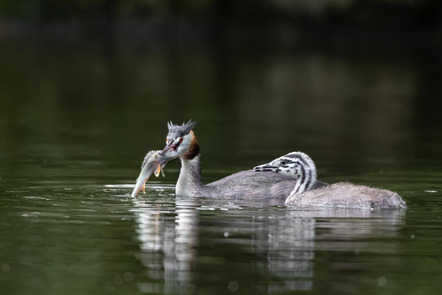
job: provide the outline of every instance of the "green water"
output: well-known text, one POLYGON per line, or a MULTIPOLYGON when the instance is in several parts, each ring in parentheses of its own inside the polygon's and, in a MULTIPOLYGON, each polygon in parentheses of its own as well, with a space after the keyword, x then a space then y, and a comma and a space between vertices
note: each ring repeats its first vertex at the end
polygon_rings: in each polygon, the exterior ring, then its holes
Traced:
POLYGON ((111 48, 85 44, 50 44, 2 41, 0 45, 0 181, 0 294, 287 294, 295 291, 318 294, 439 294, 442 284, 442 173, 441 64, 438 54, 423 52, 325 52, 318 50, 266 50, 258 52, 252 48, 213 50, 204 47, 132 46, 117 43, 111 48), (309 210, 259 204, 206 200, 176 199, 173 185, 178 177, 179 162, 167 164, 165 178, 154 178, 148 185, 147 194, 136 199, 130 197, 144 154, 149 150, 163 148, 169 119, 179 123, 192 118, 199 122, 195 131, 202 149, 204 181, 208 182, 270 160, 292 150, 303 150, 315 160, 320 179, 329 182, 345 180, 395 190, 407 201, 408 211, 309 210))

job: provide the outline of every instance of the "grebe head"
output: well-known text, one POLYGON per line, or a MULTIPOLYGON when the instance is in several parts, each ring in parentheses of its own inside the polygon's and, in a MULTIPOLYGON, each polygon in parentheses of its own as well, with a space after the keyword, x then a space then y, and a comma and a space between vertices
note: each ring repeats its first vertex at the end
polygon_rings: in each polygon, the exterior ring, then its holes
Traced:
POLYGON ((181 125, 174 125, 171 121, 167 124, 169 131, 166 138, 166 147, 163 149, 162 154, 174 157, 174 158, 178 157, 188 159, 192 159, 199 154, 199 147, 196 138, 192 129, 197 123, 190 120, 188 122, 181 125))
POLYGON ((297 180, 294 190, 293 189, 292 194, 297 194, 312 189, 317 179, 316 167, 313 161, 307 154, 300 152, 291 152, 268 163, 254 167, 253 171, 269 171, 279 173, 293 178, 297 180))

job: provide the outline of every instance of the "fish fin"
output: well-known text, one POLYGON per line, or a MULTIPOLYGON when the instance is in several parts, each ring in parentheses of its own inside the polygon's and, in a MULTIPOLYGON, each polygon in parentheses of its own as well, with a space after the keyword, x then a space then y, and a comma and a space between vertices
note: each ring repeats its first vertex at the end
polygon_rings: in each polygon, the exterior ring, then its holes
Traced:
POLYGON ((160 170, 162 173, 162 168, 160 164, 154 173, 155 176, 158 177, 160 173, 160 170))

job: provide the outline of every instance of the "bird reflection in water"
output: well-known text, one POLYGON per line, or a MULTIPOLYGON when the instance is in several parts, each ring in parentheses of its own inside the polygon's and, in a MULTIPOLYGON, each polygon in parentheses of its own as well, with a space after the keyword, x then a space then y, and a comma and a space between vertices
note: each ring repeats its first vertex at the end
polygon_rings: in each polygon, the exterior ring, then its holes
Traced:
POLYGON ((206 291, 219 290, 220 284, 228 290, 233 286, 242 292, 254 290, 268 294, 290 291, 312 289, 315 275, 315 251, 374 251, 361 237, 375 238, 396 236, 398 227, 403 223, 404 212, 391 210, 377 211, 350 209, 309 209, 302 210, 285 207, 259 207, 247 205, 227 205, 218 201, 198 199, 176 198, 175 203, 170 198, 168 203, 147 203, 135 198, 135 213, 137 217, 137 232, 141 248, 138 258, 146 270, 147 280, 138 284, 140 292, 192 294, 202 288, 206 291))
POLYGON ((186 293, 192 293, 193 286, 190 282, 191 268, 191 263, 195 257, 194 248, 197 243, 198 223, 198 213, 195 209, 196 204, 192 200, 182 201, 178 204, 172 204, 168 207, 167 204, 148 204, 139 199, 133 199, 136 206, 135 212, 137 217, 137 230, 141 251, 137 257, 146 268, 149 282, 139 284, 140 291, 151 293, 173 293, 179 290, 183 291, 188 290, 186 293))

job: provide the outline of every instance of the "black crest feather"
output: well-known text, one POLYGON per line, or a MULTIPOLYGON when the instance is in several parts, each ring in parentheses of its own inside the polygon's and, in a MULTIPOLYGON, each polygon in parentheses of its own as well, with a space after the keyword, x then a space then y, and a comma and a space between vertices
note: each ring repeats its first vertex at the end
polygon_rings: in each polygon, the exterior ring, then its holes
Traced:
POLYGON ((187 122, 185 122, 181 125, 174 125, 170 120, 167 124, 168 129, 170 134, 174 134, 177 137, 181 137, 187 135, 193 128, 197 123, 198 122, 190 120, 187 122))

